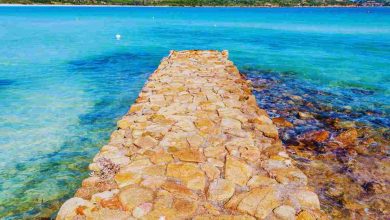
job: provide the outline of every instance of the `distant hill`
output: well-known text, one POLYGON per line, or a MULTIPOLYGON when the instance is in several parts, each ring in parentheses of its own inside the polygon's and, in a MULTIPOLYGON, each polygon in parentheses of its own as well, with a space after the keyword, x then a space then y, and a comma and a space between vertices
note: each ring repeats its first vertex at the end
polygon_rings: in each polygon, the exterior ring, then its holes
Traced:
POLYGON ((97 4, 130 5, 135 5, 156 6, 160 5, 179 6, 320 6, 341 5, 339 6, 355 5, 356 3, 352 1, 348 0, 0 0, 0 3, 8 3, 31 4, 77 4, 84 5, 97 4))

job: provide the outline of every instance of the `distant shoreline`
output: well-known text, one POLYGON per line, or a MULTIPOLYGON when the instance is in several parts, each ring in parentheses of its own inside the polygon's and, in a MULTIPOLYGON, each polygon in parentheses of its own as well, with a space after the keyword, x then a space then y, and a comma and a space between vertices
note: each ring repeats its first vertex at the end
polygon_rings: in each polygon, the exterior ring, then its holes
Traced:
MULTIPOLYGON (((23 7, 79 7, 142 7, 147 8, 152 7, 150 8, 161 7, 172 7, 195 8, 377 8, 375 7, 369 7, 354 5, 335 5, 315 6, 260 6, 222 6, 224 5, 216 6, 185 6, 163 5, 131 5, 109 4, 105 5, 99 4, 82 4, 84 5, 76 4, 8 4, 4 3, 4 4, 0 3, 0 6, 23 7)), ((388 7, 386 6, 379 6, 382 7, 388 7)))

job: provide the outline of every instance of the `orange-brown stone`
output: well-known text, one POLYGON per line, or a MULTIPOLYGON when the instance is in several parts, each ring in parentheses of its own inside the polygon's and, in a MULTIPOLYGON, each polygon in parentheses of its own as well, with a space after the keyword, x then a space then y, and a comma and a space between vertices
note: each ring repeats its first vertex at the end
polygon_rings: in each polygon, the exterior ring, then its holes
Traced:
MULTIPOLYGON (((316 194, 307 189, 308 180, 304 173, 295 166, 278 137, 278 130, 274 124, 283 127, 292 127, 291 123, 281 118, 270 119, 265 110, 260 109, 257 105, 255 96, 251 92, 251 84, 228 59, 228 53, 215 51, 172 51, 169 57, 162 60, 160 65, 150 77, 129 112, 118 121, 118 129, 113 131, 109 141, 100 151, 89 166, 93 176, 84 180, 81 187, 73 198, 64 203, 56 219, 140 219, 144 220, 171 219, 253 220, 258 219, 307 219, 318 218, 312 213, 320 213, 320 204, 316 194)), ((357 132, 350 128, 328 143, 336 145, 347 145, 357 140, 357 132)), ((313 141, 322 142, 329 140, 327 133, 319 133, 313 141)))

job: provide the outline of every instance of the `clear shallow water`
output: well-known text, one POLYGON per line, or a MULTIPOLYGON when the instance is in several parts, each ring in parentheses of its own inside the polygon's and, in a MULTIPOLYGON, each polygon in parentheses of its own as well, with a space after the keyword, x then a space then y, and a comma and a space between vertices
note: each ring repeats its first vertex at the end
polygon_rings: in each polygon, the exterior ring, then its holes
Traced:
POLYGON ((390 59, 390 8, 280 8, 276 9, 202 8, 61 7, 0 7, 0 208, 0 218, 14 219, 50 216, 62 201, 72 195, 83 177, 88 175, 86 167, 93 156, 104 143, 115 126, 115 121, 125 113, 138 94, 148 76, 157 66, 161 58, 167 55, 170 49, 228 49, 232 60, 243 70, 256 70, 291 73, 303 86, 333 94, 321 102, 356 111, 374 111, 378 113, 366 118, 364 114, 353 119, 384 127, 389 127, 390 59), (114 38, 117 32, 123 36, 120 42, 114 38))

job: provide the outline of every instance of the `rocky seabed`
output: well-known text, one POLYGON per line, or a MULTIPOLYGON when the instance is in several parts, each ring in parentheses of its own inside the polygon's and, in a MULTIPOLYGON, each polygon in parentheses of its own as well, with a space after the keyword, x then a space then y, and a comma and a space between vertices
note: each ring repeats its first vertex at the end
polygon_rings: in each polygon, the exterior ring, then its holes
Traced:
POLYGON ((57 220, 70 219, 196 219, 296 219, 300 220, 319 219, 326 219, 325 214, 321 211, 318 196, 307 185, 308 180, 305 174, 295 166, 278 137, 277 129, 265 111, 259 108, 252 93, 250 81, 246 80, 228 58, 228 51, 172 51, 168 57, 163 59, 156 71, 152 74, 127 114, 118 123, 118 129, 112 133, 109 143, 103 146, 90 165, 91 176, 85 179, 75 195, 63 204, 57 215, 57 220))

